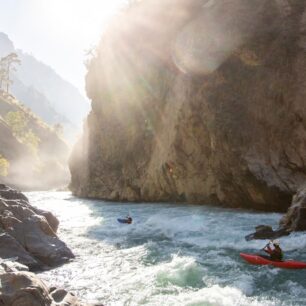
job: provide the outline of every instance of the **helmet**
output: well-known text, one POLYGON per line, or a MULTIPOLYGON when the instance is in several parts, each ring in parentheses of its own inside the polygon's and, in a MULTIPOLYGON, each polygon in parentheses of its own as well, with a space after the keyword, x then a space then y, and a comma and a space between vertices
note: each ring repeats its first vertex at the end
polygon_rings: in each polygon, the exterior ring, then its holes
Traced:
POLYGON ((280 245, 280 242, 278 240, 274 240, 273 243, 273 245, 278 246, 280 245))

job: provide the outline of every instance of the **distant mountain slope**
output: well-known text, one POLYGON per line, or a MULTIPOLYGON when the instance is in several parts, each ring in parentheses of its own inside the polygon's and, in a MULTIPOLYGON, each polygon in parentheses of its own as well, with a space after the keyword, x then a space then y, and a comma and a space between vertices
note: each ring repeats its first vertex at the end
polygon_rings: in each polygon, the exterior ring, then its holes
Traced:
POLYGON ((43 120, 50 124, 54 124, 59 122, 64 123, 71 124, 66 117, 62 116, 57 112, 55 110, 46 96, 44 95, 33 86, 27 86, 21 82, 18 78, 15 78, 14 82, 11 89, 15 96, 20 100, 27 106, 36 114, 40 116, 43 120))
POLYGON ((6 34, 0 32, 0 57, 6 56, 9 52, 17 52, 21 60, 21 64, 18 68, 13 78, 14 83, 11 89, 13 94, 30 108, 36 114, 49 124, 60 123, 65 127, 65 135, 69 138, 79 130, 82 125, 83 119, 86 115, 89 109, 89 104, 86 100, 73 85, 63 79, 50 67, 34 58, 33 56, 25 53, 21 50, 15 50, 13 43, 6 34))
POLYGON ((14 46, 12 42, 5 33, 1 32, 0 33, 0 57, 7 55, 9 53, 14 51, 14 46))
POLYGON ((89 104, 72 84, 64 80, 50 67, 37 60, 32 56, 24 53, 20 50, 16 50, 21 60, 21 64, 17 71, 16 76, 19 79, 28 87, 33 87, 46 96, 55 110, 60 114, 68 118, 70 122, 77 126, 81 126, 83 120, 89 109, 89 104))
POLYGON ((19 188, 28 190, 39 189, 47 189, 59 187, 66 185, 69 179, 69 173, 67 167, 67 161, 69 150, 67 144, 55 133, 56 132, 35 115, 12 96, 8 95, 0 90, 0 159, 4 160, 8 162, 7 175, 3 175, 3 171, 0 171, 0 182, 8 184, 19 188))

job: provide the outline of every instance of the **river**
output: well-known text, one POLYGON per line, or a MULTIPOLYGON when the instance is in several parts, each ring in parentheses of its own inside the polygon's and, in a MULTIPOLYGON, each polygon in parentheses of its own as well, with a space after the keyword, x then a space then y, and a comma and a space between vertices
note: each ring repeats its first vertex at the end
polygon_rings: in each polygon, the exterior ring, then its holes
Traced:
MULTIPOLYGON (((66 242, 76 255, 76 259, 61 267, 40 274, 50 285, 61 286, 75 293, 83 300, 94 303, 100 302, 107 306, 114 305, 165 305, 220 306, 245 305, 249 306, 270 305, 306 305, 306 270, 289 270, 249 265, 240 259, 239 252, 255 253, 265 245, 266 241, 257 241, 245 242, 244 236, 253 231, 255 226, 261 224, 269 224, 276 227, 281 215, 274 213, 261 213, 196 205, 115 203, 75 198, 69 192, 29 192, 28 196, 32 205, 53 212, 60 221, 58 236, 66 242), (133 216, 134 221, 132 225, 119 224, 116 219, 129 213, 133 216)), ((306 261, 306 233, 295 233, 279 240, 287 258, 306 261)))

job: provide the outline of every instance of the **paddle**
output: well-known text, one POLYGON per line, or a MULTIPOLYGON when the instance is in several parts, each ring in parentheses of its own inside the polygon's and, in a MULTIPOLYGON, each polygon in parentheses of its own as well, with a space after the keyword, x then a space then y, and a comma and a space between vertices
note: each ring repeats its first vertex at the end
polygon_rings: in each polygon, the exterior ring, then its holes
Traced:
POLYGON ((264 251, 272 242, 273 241, 269 241, 262 249, 259 249, 264 251))

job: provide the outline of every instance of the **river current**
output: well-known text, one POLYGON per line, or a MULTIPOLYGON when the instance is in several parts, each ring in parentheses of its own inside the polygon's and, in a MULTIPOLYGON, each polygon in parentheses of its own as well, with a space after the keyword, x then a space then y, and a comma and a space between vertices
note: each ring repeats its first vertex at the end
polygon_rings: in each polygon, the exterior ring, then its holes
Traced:
MULTIPOLYGON (((39 274, 49 285, 63 287, 75 293, 83 300, 94 303, 102 303, 107 306, 114 305, 167 305, 218 306, 245 305, 249 306, 270 305, 306 305, 306 270, 289 270, 273 268, 266 266, 254 266, 246 264, 239 256, 240 252, 257 253, 268 241, 245 241, 244 236, 254 231, 255 226, 261 224, 269 224, 276 227, 281 215, 274 213, 261 213, 204 206, 168 204, 148 204, 114 203, 74 198, 69 192, 31 192, 26 194, 34 206, 53 212, 60 221, 58 236, 66 242, 76 255, 76 259, 61 267, 39 274), (129 212, 134 220, 132 225, 119 224, 116 218, 125 217, 129 212)), ((287 258, 306 261, 306 233, 295 233, 279 240, 287 258)))

